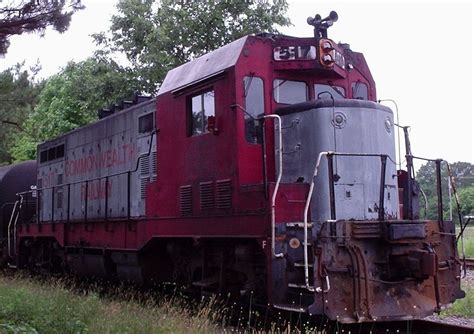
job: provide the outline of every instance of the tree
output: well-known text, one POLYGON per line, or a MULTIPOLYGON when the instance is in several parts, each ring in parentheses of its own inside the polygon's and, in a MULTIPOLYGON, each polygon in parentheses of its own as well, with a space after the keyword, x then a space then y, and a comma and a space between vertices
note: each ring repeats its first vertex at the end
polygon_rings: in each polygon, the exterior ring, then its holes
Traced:
POLYGON ((97 110, 105 106, 116 102, 121 99, 128 98, 133 95, 133 82, 128 79, 128 73, 114 62, 103 59, 90 58, 82 62, 77 63, 71 62, 58 74, 48 79, 39 97, 39 102, 24 124, 24 130, 18 138, 15 145, 10 152, 16 161, 34 158, 37 144, 48 139, 53 138, 66 132, 91 122, 97 119, 97 110))
POLYGON ((471 187, 464 188, 459 191, 459 200, 460 198, 462 216, 467 216, 465 215, 474 216, 474 186, 469 186, 471 187))
POLYGON ((133 72, 140 83, 142 91, 154 93, 169 70, 205 53, 213 50, 245 35, 262 32, 277 33, 276 25, 287 26, 291 23, 285 15, 288 7, 286 0, 260 1, 239 0, 229 1, 185 1, 163 0, 159 4, 151 0, 120 0, 118 4, 118 14, 113 16, 109 36, 103 33, 95 35, 96 44, 103 47, 102 52, 123 52, 129 61, 133 72))
MULTIPOLYGON (((438 204, 437 193, 436 167, 434 162, 428 162, 420 167, 416 178, 427 198, 428 207, 427 214, 427 218, 432 219, 437 219, 437 202, 438 204)), ((450 165, 450 169, 453 180, 454 186, 458 192, 461 204, 461 215, 467 214, 464 209, 470 197, 465 194, 461 196, 466 190, 474 186, 474 165, 467 162, 457 162, 450 165)), ((443 209, 445 220, 449 215, 449 204, 448 175, 449 175, 446 163, 442 162, 441 165, 442 187, 443 201, 443 209)), ((458 221, 458 214, 456 204, 453 197, 452 199, 451 205, 453 209, 453 220, 458 221)), ((420 207, 423 208, 425 204, 423 198, 420 198, 420 207)))
POLYGON ((13 35, 18 35, 27 32, 35 32, 44 33, 46 27, 51 26, 56 30, 61 33, 67 30, 69 26, 72 14, 76 11, 84 8, 80 0, 13 0, 0 7, 0 54, 5 54, 9 46, 9 37, 13 35))
POLYGON ((35 76, 40 67, 35 67, 29 70, 25 69, 22 63, 17 65, 0 73, 0 164, 10 163, 12 159, 9 151, 14 143, 18 134, 24 131, 23 126, 24 121, 33 110, 36 104, 43 85, 43 81, 37 82, 35 76))

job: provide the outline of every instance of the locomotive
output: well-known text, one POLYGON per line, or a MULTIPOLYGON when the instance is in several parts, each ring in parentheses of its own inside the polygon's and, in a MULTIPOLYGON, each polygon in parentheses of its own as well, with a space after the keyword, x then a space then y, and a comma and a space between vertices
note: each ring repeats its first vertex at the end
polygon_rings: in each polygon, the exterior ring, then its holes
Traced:
POLYGON ((460 262, 457 254, 454 224, 440 216, 437 221, 421 219, 418 210, 418 191, 407 137, 407 171, 398 170, 395 155, 395 125, 392 109, 377 103, 375 83, 362 53, 353 51, 348 44, 336 43, 327 37, 327 30, 338 18, 333 11, 326 19, 318 15, 307 20, 314 29, 314 37, 302 38, 271 34, 262 34, 246 36, 171 70, 164 80, 155 98, 128 105, 116 113, 102 111, 100 120, 38 145, 35 190, 21 192, 8 226, 8 251, 12 265, 143 282, 175 282, 205 294, 221 293, 269 304, 276 309, 320 315, 344 323, 403 320, 423 317, 441 309, 464 295, 460 287, 460 262), (28 204, 35 203, 34 214, 23 213, 28 204))

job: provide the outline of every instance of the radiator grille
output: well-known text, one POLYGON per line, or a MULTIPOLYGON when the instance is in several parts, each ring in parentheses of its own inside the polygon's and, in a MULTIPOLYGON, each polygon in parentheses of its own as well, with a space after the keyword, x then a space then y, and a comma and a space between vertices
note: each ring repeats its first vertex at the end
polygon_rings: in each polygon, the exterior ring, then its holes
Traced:
POLYGON ((227 180, 220 180, 216 182, 216 192, 217 190, 216 199, 216 205, 218 209, 227 209, 232 207, 232 191, 231 180, 229 179, 227 180))
POLYGON ((153 151, 151 155, 151 182, 152 182, 156 181, 157 177, 157 152, 155 151, 153 151))
POLYGON ((149 175, 150 171, 150 158, 149 156, 145 154, 146 155, 142 155, 140 161, 140 174, 144 176, 147 175, 149 175))
POLYGON ((140 187, 141 199, 145 199, 146 195, 146 187, 149 182, 150 182, 150 178, 148 177, 141 177, 140 180, 140 187))
POLYGON ((181 213, 188 213, 192 211, 192 186, 190 185, 180 186, 180 209, 181 213))
POLYGON ((201 210, 206 210, 213 209, 214 207, 214 186, 213 182, 203 182, 201 183, 200 184, 200 206, 201 210))

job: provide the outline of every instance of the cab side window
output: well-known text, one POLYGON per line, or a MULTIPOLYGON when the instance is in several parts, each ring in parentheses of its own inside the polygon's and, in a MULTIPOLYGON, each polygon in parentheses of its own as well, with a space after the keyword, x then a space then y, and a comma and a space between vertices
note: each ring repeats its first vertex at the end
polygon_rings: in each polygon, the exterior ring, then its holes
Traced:
POLYGON ((351 86, 352 90, 352 99, 368 100, 368 88, 366 84, 362 82, 358 81, 357 82, 353 82, 351 86))
POLYGON ((215 107, 214 90, 210 90, 191 97, 189 107, 189 130, 188 132, 190 136, 198 135, 203 134, 208 132, 207 127, 209 117, 215 117, 215 107))
POLYGON ((253 144, 258 144, 262 143, 261 123, 256 119, 264 115, 264 93, 263 80, 258 77, 250 76, 252 77, 244 77, 244 86, 245 106, 246 112, 244 117, 245 123, 245 137, 247 142, 253 144))

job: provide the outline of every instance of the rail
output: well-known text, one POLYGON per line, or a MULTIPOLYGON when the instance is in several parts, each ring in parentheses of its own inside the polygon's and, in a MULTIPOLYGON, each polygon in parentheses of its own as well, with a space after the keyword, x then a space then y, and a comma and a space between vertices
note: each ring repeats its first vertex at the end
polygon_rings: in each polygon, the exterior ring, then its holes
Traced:
MULTIPOLYGON (((327 151, 319 153, 315 166, 310 187, 306 201, 304 211, 304 245, 308 245, 308 223, 309 209, 315 185, 315 180, 317 176, 323 155, 327 157, 328 161, 329 193, 330 192, 330 220, 336 220, 336 211, 335 200, 333 160, 334 156, 374 157, 380 157, 381 161, 380 191, 379 198, 379 204, 378 219, 382 222, 385 218, 384 206, 385 186, 385 182, 386 166, 388 155, 384 154, 352 153, 344 153, 338 152, 327 151)), ((306 290, 314 291, 314 289, 309 282, 309 259, 307 246, 304 246, 304 269, 306 290)), ((318 292, 322 291, 321 287, 315 288, 318 292)))
POLYGON ((468 327, 464 325, 454 324, 439 321, 435 321, 423 319, 415 319, 417 320, 397 321, 384 321, 370 322, 359 324, 342 324, 332 325, 338 330, 334 332, 345 333, 366 333, 377 334, 398 333, 421 334, 474 334, 474 327, 468 327))
POLYGON ((285 255, 282 253, 276 253, 275 231, 276 227, 276 201, 277 195, 281 181, 283 170, 282 152, 283 148, 282 130, 281 126, 282 124, 281 117, 275 114, 271 114, 263 116, 264 119, 272 118, 278 120, 278 136, 279 144, 278 149, 279 163, 279 167, 278 174, 274 190, 273 190, 271 206, 271 226, 272 234, 271 239, 272 256, 276 258, 280 258, 285 255))
MULTIPOLYGON (((7 230, 7 239, 8 255, 11 259, 12 255, 12 249, 11 245, 12 241, 11 235, 12 227, 12 223, 16 225, 16 221, 18 220, 19 212, 21 210, 22 198, 21 199, 16 201, 13 208, 8 225, 7 230)), ((16 241, 16 234, 13 239, 14 244, 16 241)))

